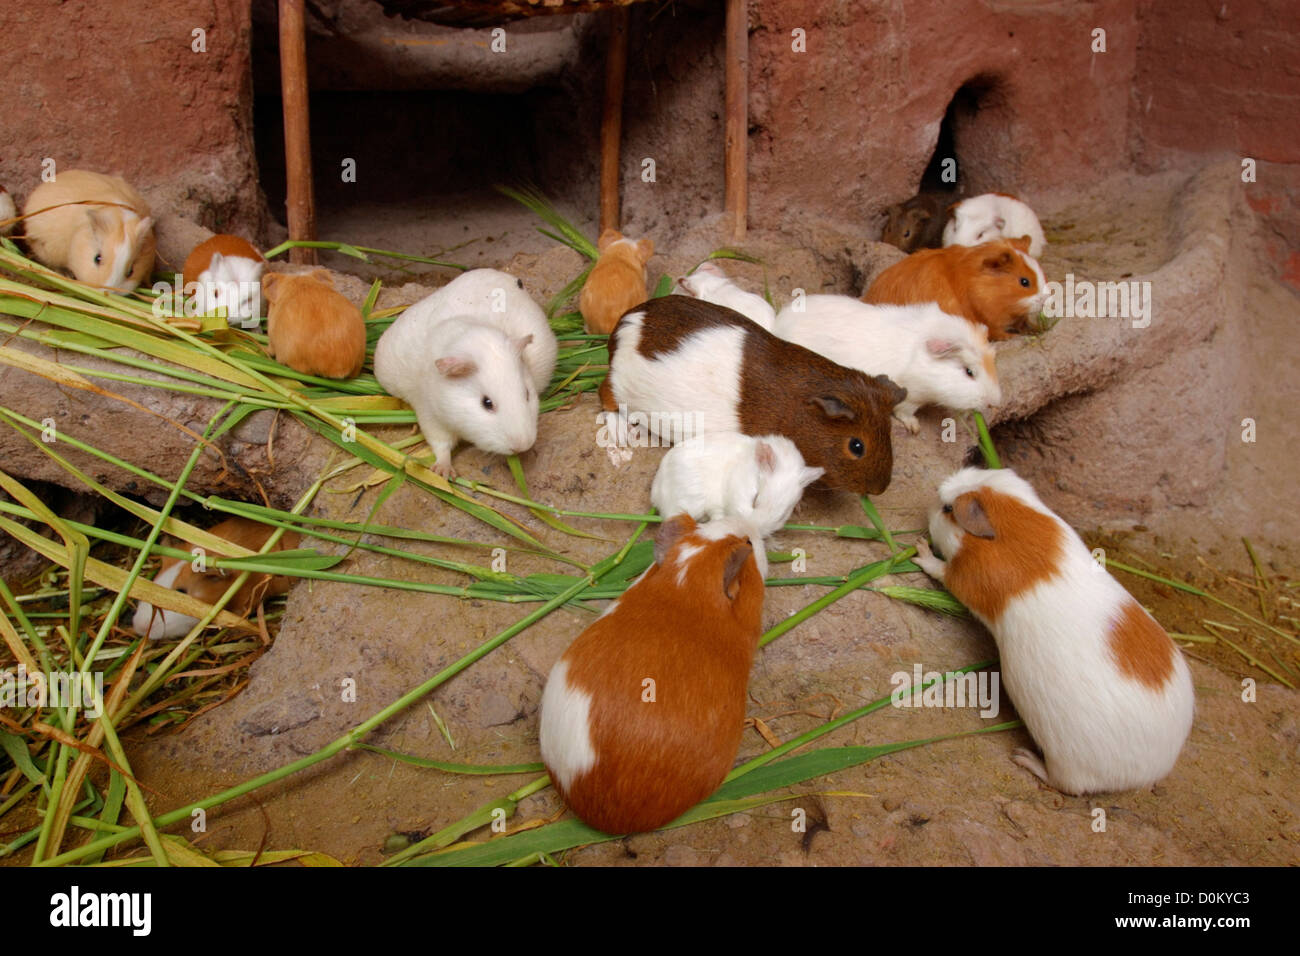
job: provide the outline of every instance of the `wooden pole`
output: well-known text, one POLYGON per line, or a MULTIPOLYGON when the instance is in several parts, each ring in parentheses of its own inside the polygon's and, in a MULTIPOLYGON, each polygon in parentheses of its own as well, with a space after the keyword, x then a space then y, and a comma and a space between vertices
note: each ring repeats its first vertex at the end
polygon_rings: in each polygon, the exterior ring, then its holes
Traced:
POLYGON ((747 225, 747 143, 748 129, 747 106, 748 46, 747 0, 727 0, 725 34, 726 82, 725 125, 725 207, 731 226, 731 242, 745 239, 747 225))
MULTIPOLYGON (((309 123, 309 97, 306 54, 304 0, 279 0, 279 32, 287 193, 286 206, 289 237, 295 240, 316 240, 309 123)), ((296 248, 289 251, 290 262, 316 264, 316 250, 296 248)))
POLYGON ((620 229, 620 156, 621 130, 626 69, 628 8, 620 6, 609 13, 611 28, 607 52, 601 132, 600 228, 602 234, 606 228, 620 229))

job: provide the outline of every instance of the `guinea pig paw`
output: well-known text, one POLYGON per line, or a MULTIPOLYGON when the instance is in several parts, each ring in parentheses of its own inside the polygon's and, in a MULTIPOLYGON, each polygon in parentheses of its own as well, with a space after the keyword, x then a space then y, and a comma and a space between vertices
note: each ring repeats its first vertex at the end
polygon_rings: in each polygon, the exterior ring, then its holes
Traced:
POLYGON ((917 552, 913 562, 931 577, 942 582, 946 563, 935 557, 928 542, 925 538, 919 538, 915 545, 917 552))
POLYGON ((430 466, 432 471, 440 476, 449 480, 457 477, 457 473, 452 465, 448 462, 436 462, 430 466))
POLYGON ((1019 766, 1031 772, 1042 781, 1050 785, 1046 768, 1042 760, 1034 753, 1026 748, 1016 748, 1012 755, 1012 761, 1019 766))
POLYGON ((922 429, 918 418, 914 415, 910 415, 899 419, 911 434, 918 435, 922 429))

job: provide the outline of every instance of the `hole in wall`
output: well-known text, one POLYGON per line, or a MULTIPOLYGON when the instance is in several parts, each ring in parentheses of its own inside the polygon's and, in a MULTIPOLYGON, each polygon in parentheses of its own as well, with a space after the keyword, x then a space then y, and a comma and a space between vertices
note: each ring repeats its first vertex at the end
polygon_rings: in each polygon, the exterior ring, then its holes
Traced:
POLYGON ((944 113, 935 150, 922 176, 920 186, 921 191, 948 192, 969 196, 991 191, 1013 192, 1019 177, 1019 164, 1012 134, 1013 117, 1008 105, 1008 94, 1004 80, 993 74, 979 74, 963 82, 955 92, 944 113), (955 182, 944 179, 945 160, 955 160, 955 182))

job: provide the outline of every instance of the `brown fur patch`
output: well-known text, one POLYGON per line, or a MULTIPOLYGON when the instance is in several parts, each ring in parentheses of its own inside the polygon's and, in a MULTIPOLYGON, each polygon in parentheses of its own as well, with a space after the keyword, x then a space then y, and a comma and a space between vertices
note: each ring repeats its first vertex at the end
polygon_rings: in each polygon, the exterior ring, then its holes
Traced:
POLYGON ((1040 291, 1035 273, 1017 252, 1027 248, 1027 243, 1019 238, 1015 240, 998 240, 976 246, 955 245, 940 249, 927 249, 916 252, 882 272, 863 296, 863 301, 875 304, 914 304, 935 301, 943 311, 965 317, 971 322, 987 326, 990 341, 1005 340, 1024 328, 1028 319, 1020 302, 1040 291), (1022 277, 1029 281, 1028 287, 1019 284, 1022 277))
POLYGON ((1175 647, 1165 631, 1132 597, 1127 597, 1118 617, 1112 622, 1108 638, 1108 644, 1122 672, 1127 676, 1155 690, 1164 686, 1173 674, 1175 647))
POLYGON ((181 273, 187 281, 197 281, 199 276, 208 269, 213 255, 218 253, 227 258, 233 257, 249 259, 260 262, 265 261, 259 251, 247 241, 237 236, 221 234, 213 236, 194 247, 184 264, 181 273))
POLYGON ((990 539, 965 534, 956 556, 949 556, 943 583, 955 597, 986 621, 995 622, 1011 599, 1053 576, 1063 551, 1064 533, 1053 519, 1010 496, 984 487, 973 492, 996 535, 990 539))
MULTIPOLYGON (((228 588, 240 572, 232 570, 222 572, 214 568, 202 573, 195 572, 188 561, 173 585, 174 590, 181 591, 210 604, 215 602, 228 588)), ((227 605, 227 610, 238 615, 246 615, 266 598, 287 593, 291 584, 291 577, 252 572, 246 582, 227 605)), ((275 530, 270 526, 239 517, 232 517, 208 529, 210 533, 252 551, 259 550, 275 530)), ((301 538, 296 532, 286 531, 272 551, 291 550, 298 547, 301 538)), ((230 556, 220 551, 211 551, 207 556, 214 558, 230 556)))
POLYGON ((597 760, 590 770, 574 779, 561 796, 583 821, 609 834, 655 830, 715 791, 733 765, 743 732, 748 677, 761 629, 763 582, 746 540, 734 535, 712 543, 692 532, 676 538, 658 564, 620 598, 618 607, 583 631, 567 651, 569 686, 591 695, 590 733, 597 760), (730 600, 722 587, 733 555, 742 550, 747 554, 735 577, 736 597, 730 600), (682 548, 701 545, 705 548, 689 561, 685 583, 677 585, 682 548), (654 680, 654 702, 644 700, 646 678, 654 680))

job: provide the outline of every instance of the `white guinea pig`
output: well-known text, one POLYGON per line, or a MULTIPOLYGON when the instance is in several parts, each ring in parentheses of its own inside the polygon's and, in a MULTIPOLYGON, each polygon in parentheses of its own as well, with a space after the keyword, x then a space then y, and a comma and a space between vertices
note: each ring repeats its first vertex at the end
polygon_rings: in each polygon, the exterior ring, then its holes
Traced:
POLYGON ((921 429, 915 411, 930 403, 956 410, 984 409, 1002 402, 993 347, 989 344, 986 327, 943 312, 936 303, 912 305, 870 305, 845 295, 810 295, 803 300, 804 311, 796 311, 792 302, 777 315, 774 331, 780 337, 813 350, 841 364, 872 374, 884 374, 907 391, 906 399, 894 408, 894 414, 914 435, 921 429))
POLYGON ((651 502, 662 516, 689 513, 696 521, 733 516, 748 520, 765 538, 782 528, 800 499, 805 488, 823 475, 825 469, 806 466, 794 442, 780 435, 749 436, 736 432, 721 432, 697 436, 672 447, 663 457, 650 490, 651 502))
POLYGON ((17 215, 17 210, 12 196, 0 185, 0 235, 8 235, 13 229, 15 223, 11 222, 17 215))
POLYGON ((1040 257, 1046 243, 1041 225, 1036 215, 1028 205, 1012 196, 999 193, 987 193, 956 203, 943 233, 943 246, 959 245, 974 246, 1000 238, 1010 239, 1028 235, 1030 240, 1029 255, 1036 259, 1040 257))
POLYGON ((1002 682, 1043 755, 1042 760, 1028 750, 1017 750, 1013 760, 1059 790, 1074 795, 1141 788, 1157 782, 1170 772, 1191 729, 1194 711, 1193 685, 1187 662, 1162 628, 1094 558, 1077 533, 1043 504, 1029 484, 1009 470, 966 468, 950 476, 939 488, 940 507, 931 513, 930 534, 943 559, 934 556, 924 541, 918 543, 916 564, 940 581, 988 627, 1000 651, 1002 682))
POLYGON ((415 410, 422 433, 436 456, 435 472, 454 477, 450 453, 462 437, 483 450, 508 455, 529 450, 536 440, 540 393, 549 385, 559 346, 543 311, 525 292, 519 279, 497 270, 481 269, 466 272, 433 294, 407 308, 382 335, 375 348, 374 369, 377 380, 391 394, 406 401, 415 410))
POLYGON ((681 293, 735 310, 767 330, 772 332, 775 315, 774 309, 762 296, 741 290, 714 261, 710 260, 699 265, 694 272, 679 279, 677 283, 681 293))

